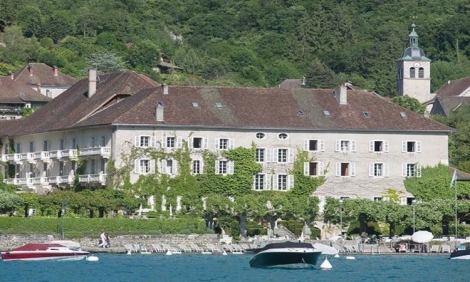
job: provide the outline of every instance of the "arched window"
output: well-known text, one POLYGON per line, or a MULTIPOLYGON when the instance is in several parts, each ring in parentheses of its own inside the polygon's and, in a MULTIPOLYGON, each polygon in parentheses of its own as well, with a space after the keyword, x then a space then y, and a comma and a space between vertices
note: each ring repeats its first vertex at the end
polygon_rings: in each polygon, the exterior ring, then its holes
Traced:
POLYGON ((410 69, 410 78, 415 78, 415 68, 413 67, 411 68, 410 69))
POLYGON ((418 71, 418 77, 420 78, 424 78, 424 68, 420 67, 418 71))

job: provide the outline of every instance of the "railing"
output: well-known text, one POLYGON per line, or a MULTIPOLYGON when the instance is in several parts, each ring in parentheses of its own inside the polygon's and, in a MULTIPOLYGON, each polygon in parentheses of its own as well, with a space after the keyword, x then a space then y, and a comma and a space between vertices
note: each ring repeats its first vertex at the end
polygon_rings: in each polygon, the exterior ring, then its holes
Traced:
POLYGON ((106 174, 89 174, 85 175, 79 175, 79 182, 82 183, 100 182, 103 186, 106 182, 106 174))
POLYGON ((76 158, 78 157, 78 153, 76 149, 65 149, 67 150, 62 150, 62 157, 67 158, 67 157, 70 158, 76 158))
POLYGON ((74 180, 74 176, 72 175, 69 175, 65 176, 59 176, 57 177, 58 179, 59 184, 64 184, 64 183, 68 184, 72 184, 74 180))
POLYGON ((105 158, 109 158, 111 153, 111 148, 109 147, 92 147, 90 148, 84 148, 80 150, 80 155, 83 156, 101 156, 105 158))
POLYGON ((48 151, 38 151, 40 152, 35 152, 33 153, 35 161, 36 160, 45 160, 50 158, 50 152, 48 151))
POLYGON ((54 151, 50 151, 50 158, 56 159, 60 159, 62 156, 62 150, 52 150, 54 151))
POLYGON ((29 178, 31 179, 31 183, 29 184, 34 185, 46 185, 50 182, 48 182, 48 177, 37 177, 33 178, 29 178))

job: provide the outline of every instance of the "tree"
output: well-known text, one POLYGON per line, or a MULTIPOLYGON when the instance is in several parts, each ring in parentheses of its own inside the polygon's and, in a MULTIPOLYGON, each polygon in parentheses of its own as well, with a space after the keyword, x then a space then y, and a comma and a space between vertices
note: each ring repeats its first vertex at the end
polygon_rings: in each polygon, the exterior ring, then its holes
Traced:
POLYGON ((118 56, 112 52, 97 52, 92 54, 91 54, 87 61, 87 64, 96 68, 98 72, 102 74, 109 73, 117 71, 121 71, 125 69, 125 64, 122 58, 118 56))
POLYGON ((24 201, 20 196, 14 193, 8 192, 1 190, 0 191, 0 211, 1 213, 12 212, 23 205, 24 201))
POLYGON ((414 112, 421 115, 424 114, 426 108, 415 98, 406 95, 402 96, 396 96, 391 99, 392 102, 398 105, 414 112))
POLYGON ((319 59, 315 59, 307 69, 305 77, 305 87, 310 88, 333 88, 337 85, 338 81, 336 74, 327 66, 323 64, 319 59))

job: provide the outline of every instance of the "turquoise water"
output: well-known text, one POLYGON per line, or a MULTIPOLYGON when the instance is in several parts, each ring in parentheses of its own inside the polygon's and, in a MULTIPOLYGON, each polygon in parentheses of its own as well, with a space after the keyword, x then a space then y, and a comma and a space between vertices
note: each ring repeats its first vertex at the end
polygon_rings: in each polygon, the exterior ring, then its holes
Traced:
POLYGON ((470 281, 470 260, 449 260, 447 255, 356 255, 354 260, 349 260, 344 256, 328 259, 333 267, 329 270, 321 270, 320 266, 324 259, 320 258, 316 269, 260 269, 248 267, 251 255, 175 255, 171 256, 159 255, 137 255, 97 254, 100 260, 96 262, 84 261, 46 261, 40 262, 12 261, 0 261, 0 282, 21 281, 50 282, 54 281, 128 281, 132 282, 155 281, 278 281, 286 282, 297 281, 435 281, 470 281))

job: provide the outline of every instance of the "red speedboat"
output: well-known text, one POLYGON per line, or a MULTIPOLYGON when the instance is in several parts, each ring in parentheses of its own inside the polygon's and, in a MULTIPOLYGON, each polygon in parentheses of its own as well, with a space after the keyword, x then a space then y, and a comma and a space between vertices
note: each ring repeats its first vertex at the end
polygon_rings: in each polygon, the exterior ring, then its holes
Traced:
POLYGON ((1 252, 1 256, 2 260, 69 260, 81 260, 88 256, 89 252, 83 251, 80 249, 72 249, 66 246, 60 244, 52 243, 31 243, 14 249, 1 252))

